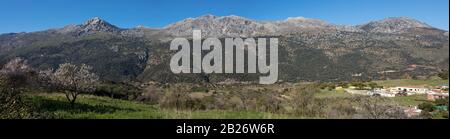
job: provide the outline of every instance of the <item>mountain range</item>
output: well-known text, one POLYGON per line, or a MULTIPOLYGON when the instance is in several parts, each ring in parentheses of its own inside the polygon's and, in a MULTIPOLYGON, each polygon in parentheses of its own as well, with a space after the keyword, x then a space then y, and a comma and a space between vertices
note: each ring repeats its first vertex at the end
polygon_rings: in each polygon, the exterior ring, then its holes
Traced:
POLYGON ((382 79, 429 76, 448 69, 449 63, 449 42, 448 31, 441 30, 414 19, 406 17, 393 17, 360 25, 338 25, 317 19, 312 19, 301 17, 293 17, 280 21, 257 21, 234 15, 224 16, 205 15, 195 18, 189 18, 169 25, 163 28, 149 28, 141 26, 134 28, 120 28, 97 17, 88 20, 84 23, 76 25, 70 25, 60 28, 28 33, 9 33, 0 35, 0 65, 15 57, 22 57, 28 60, 33 67, 40 69, 55 69, 59 64, 68 62, 78 64, 85 63, 94 67, 94 71, 104 80, 119 82, 129 81, 146 82, 152 81, 161 82, 214 82, 237 81, 257 81, 258 75, 246 74, 190 74, 176 75, 171 73, 168 66, 173 51, 169 51, 170 40, 176 37, 191 37, 193 29, 201 29, 204 37, 278 37, 280 41, 279 52, 279 79, 285 81, 334 81, 358 79, 382 79))

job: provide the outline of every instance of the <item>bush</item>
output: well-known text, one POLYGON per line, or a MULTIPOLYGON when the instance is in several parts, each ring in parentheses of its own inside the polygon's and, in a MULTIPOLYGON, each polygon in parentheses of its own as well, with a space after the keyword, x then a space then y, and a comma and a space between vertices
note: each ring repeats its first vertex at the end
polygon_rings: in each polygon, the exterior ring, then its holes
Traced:
POLYGON ((444 80, 448 80, 449 78, 449 73, 446 69, 445 71, 442 71, 442 72, 438 74, 438 78, 439 77, 444 80))
POLYGON ((0 88, 0 119, 17 119, 30 118, 32 113, 30 107, 26 105, 23 101, 20 93, 9 91, 3 88, 0 88))
POLYGON ((445 99, 437 99, 433 102, 438 106, 447 106, 448 108, 449 104, 449 99, 447 99, 443 98, 445 99))
POLYGON ((427 112, 431 112, 435 110, 434 104, 433 104, 429 102, 425 102, 423 103, 418 105, 418 108, 422 110, 427 112))
POLYGON ((353 86, 360 90, 364 90, 366 86, 367 85, 363 83, 365 82, 360 81, 356 81, 356 82, 349 83, 352 85, 350 86, 353 86))
POLYGON ((95 90, 92 94, 98 96, 106 96, 117 99, 133 100, 140 96, 142 92, 140 89, 131 85, 123 83, 104 83, 99 85, 98 85, 95 90))
POLYGON ((22 95, 26 87, 30 85, 32 77, 34 77, 35 73, 32 69, 28 67, 27 61, 20 58, 15 58, 3 66, 3 67, 0 71, 0 119, 17 119, 30 118, 32 114, 31 108, 24 103, 22 99, 22 95))
POLYGON ((443 118, 448 119, 449 117, 449 112, 447 111, 440 111, 439 113, 442 117, 443 118))
POLYGON ((184 91, 183 89, 177 88, 168 88, 166 92, 162 99, 159 101, 159 105, 162 107, 167 108, 174 108, 177 110, 192 108, 192 100, 191 102, 189 95, 188 97, 188 92, 184 91))
POLYGON ((348 88, 349 86, 350 85, 346 82, 340 82, 336 85, 341 87, 344 88, 348 88))
POLYGON ((396 104, 391 102, 387 99, 382 97, 378 97, 358 96, 360 97, 355 97, 353 101, 360 107, 359 116, 362 116, 358 118, 371 119, 403 119, 407 118, 406 114, 404 113, 403 109, 396 104))
POLYGON ((276 93, 264 93, 266 94, 262 94, 257 100, 257 104, 258 108, 256 108, 260 111, 267 112, 276 113, 281 111, 282 107, 281 108, 282 100, 278 97, 274 94, 276 93))
POLYGON ((419 117, 425 119, 432 119, 433 116, 430 112, 424 111, 422 112, 421 112, 419 117))
POLYGON ((226 103, 230 106, 228 107, 231 108, 235 110, 241 110, 245 108, 243 102, 241 98, 236 96, 232 96, 234 97, 230 97, 228 100, 228 103, 226 103))
POLYGON ((152 104, 158 104, 158 103, 164 96, 164 91, 161 89, 155 86, 149 86, 145 88, 143 92, 140 96, 138 96, 136 100, 147 103, 152 104))
MULTIPOLYGON (((331 108, 327 113, 327 118, 352 118, 354 114, 358 113, 357 112, 355 108, 353 108, 353 105, 345 100, 334 100, 338 103, 329 107, 331 108)), ((326 101, 332 101, 330 100, 323 100, 326 101)))
POLYGON ((196 86, 192 88, 191 91, 194 92, 207 92, 210 90, 208 88, 200 86, 196 86))
POLYGON ((295 114, 297 115, 309 117, 322 117, 324 114, 324 107, 323 103, 314 97, 315 93, 319 92, 314 85, 305 85, 307 86, 302 86, 294 90, 293 94, 290 104, 293 108, 295 114))

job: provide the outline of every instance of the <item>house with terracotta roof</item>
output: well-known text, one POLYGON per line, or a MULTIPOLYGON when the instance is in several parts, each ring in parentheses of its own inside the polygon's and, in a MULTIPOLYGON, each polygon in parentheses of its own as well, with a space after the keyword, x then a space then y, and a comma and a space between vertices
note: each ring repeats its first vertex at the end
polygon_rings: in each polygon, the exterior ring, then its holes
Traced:
POLYGON ((434 101, 438 99, 447 99, 449 98, 449 94, 448 92, 446 93, 441 92, 443 91, 433 90, 431 92, 430 90, 427 94, 427 100, 432 101, 434 101))

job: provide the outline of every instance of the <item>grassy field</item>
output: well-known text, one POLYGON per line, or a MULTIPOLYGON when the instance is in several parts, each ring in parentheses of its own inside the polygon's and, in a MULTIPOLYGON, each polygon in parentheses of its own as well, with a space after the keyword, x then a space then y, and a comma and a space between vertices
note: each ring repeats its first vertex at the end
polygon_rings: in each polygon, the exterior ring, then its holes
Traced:
MULTIPOLYGON (((394 102, 399 105, 404 106, 416 106, 424 102, 427 102, 426 97, 426 95, 413 95, 409 96, 404 96, 398 97, 386 98, 394 102)), ((322 90, 321 92, 316 94, 316 98, 333 98, 344 99, 353 97, 358 95, 351 94, 333 90, 332 91, 326 90, 322 90)))
POLYGON ((393 100, 395 102, 400 105, 405 106, 416 106, 424 102, 427 102, 426 97, 426 95, 412 95, 410 96, 397 97, 389 98, 389 99, 393 100))
POLYGON ((64 94, 52 94, 43 93, 39 94, 35 94, 27 95, 27 100, 41 112, 46 113, 51 113, 55 114, 56 118, 71 119, 273 119, 300 118, 298 117, 291 117, 287 115, 267 113, 243 111, 226 111, 222 110, 202 111, 177 110, 171 109, 162 109, 157 106, 145 104, 137 102, 123 100, 113 99, 106 97, 101 97, 89 95, 82 95, 77 99, 77 103, 72 107, 67 101, 64 94))
POLYGON ((432 79, 425 80, 421 80, 403 79, 395 80, 391 80, 373 81, 379 85, 386 87, 403 86, 436 86, 444 84, 448 84, 449 82, 449 80, 444 80, 436 78, 432 78, 432 79))
MULTIPOLYGON (((231 110, 179 110, 166 108, 162 108, 157 105, 151 105, 135 101, 130 101, 90 95, 80 95, 75 105, 71 106, 66 99, 64 94, 58 93, 34 93, 26 95, 26 101, 38 110, 39 113, 49 113, 55 117, 53 118, 72 119, 296 119, 309 118, 307 117, 301 117, 290 114, 262 112, 257 111, 231 110)), ((357 95, 346 93, 342 90, 333 90, 323 89, 313 95, 320 101, 324 101, 324 106, 331 111, 337 106, 354 105, 351 100, 357 95)), ((432 86, 444 84, 448 84, 448 80, 431 79, 429 80, 397 80, 375 81, 378 84, 386 87, 395 86, 417 85, 432 86)), ((390 102, 403 106, 416 106, 426 101, 426 95, 414 95, 410 96, 389 98, 390 102)), ((262 88, 269 88, 273 90, 280 90, 280 86, 263 86, 262 88)), ((242 86, 247 88, 253 86, 242 86)), ((259 89, 254 87, 250 89, 259 89)), ((312 118, 316 117, 308 117, 312 118)))
POLYGON ((321 90, 321 92, 315 94, 315 97, 318 98, 349 98, 355 96, 355 95, 350 94, 343 91, 337 90, 330 90, 332 91, 328 90, 324 89, 325 90, 321 90))

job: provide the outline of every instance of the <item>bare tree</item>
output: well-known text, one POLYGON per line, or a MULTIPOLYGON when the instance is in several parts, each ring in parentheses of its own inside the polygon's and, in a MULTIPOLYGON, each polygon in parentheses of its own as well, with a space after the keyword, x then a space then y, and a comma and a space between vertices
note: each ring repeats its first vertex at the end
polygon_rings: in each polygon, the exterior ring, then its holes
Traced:
POLYGON ((402 109, 396 104, 392 102, 385 98, 379 97, 375 97, 359 96, 361 97, 357 97, 352 100, 358 104, 359 104, 360 109, 361 113, 362 114, 360 118, 371 119, 404 119, 407 117, 406 116, 402 109))
POLYGON ((73 65, 69 63, 65 63, 60 65, 53 75, 52 81, 59 89, 64 90, 67 100, 71 103, 69 104, 74 105, 78 95, 84 92, 91 92, 95 90, 95 86, 98 81, 98 76, 90 71, 93 69, 90 66, 83 64, 79 67, 75 65, 73 65))

